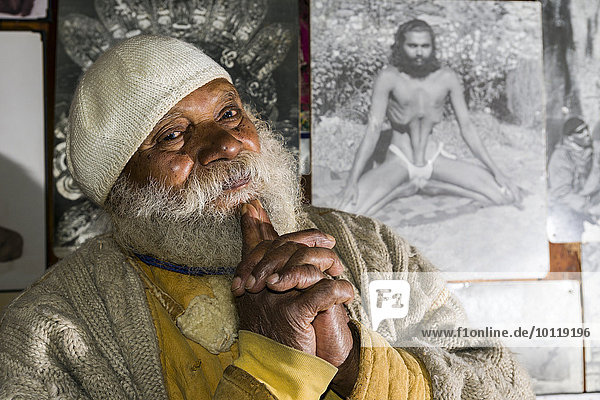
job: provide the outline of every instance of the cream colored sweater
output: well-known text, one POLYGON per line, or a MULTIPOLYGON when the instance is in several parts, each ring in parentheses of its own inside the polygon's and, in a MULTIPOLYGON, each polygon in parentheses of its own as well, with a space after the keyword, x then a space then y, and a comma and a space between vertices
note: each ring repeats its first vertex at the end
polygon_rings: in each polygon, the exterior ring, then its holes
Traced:
MULTIPOLYGON (((157 340, 141 281, 127 261, 127 257, 107 234, 89 241, 79 250, 50 269, 46 275, 9 306, 0 324, 0 399, 76 399, 166 399, 157 340)), ((432 378, 434 399, 516 399, 534 399, 527 375, 515 361, 511 353, 501 346, 463 349, 459 343, 447 342, 443 348, 420 341, 410 350, 422 359, 432 378)), ((308 208, 304 220, 305 227, 316 227, 334 236, 337 241, 336 249, 347 269, 346 276, 358 289, 362 271, 398 272, 407 276, 409 271, 435 271, 432 265, 388 227, 372 219, 324 209, 308 208)), ((385 334, 392 340, 418 324, 434 327, 462 321, 461 307, 445 290, 439 277, 425 282, 411 282, 411 312, 407 318, 388 324, 385 334)), ((216 391, 233 399, 240 390, 245 394, 244 398, 269 398, 268 394, 241 370, 229 367, 222 380, 229 385, 216 391)), ((358 295, 349 310, 353 318, 358 319, 363 316, 358 295)))

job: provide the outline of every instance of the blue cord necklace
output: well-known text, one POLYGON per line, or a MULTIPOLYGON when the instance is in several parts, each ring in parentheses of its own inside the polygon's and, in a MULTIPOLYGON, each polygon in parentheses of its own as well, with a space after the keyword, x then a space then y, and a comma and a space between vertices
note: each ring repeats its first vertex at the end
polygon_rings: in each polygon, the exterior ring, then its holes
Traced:
POLYGON ((156 267, 181 274, 198 276, 211 275, 232 275, 235 271, 236 267, 220 267, 214 268, 208 267, 191 267, 183 265, 179 265, 159 260, 151 256, 134 253, 139 260, 150 266, 156 267))

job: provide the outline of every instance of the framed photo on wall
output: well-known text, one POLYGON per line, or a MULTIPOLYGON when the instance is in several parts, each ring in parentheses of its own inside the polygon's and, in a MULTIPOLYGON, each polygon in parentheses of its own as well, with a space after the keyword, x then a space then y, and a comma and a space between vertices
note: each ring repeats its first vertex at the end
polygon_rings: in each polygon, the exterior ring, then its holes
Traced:
POLYGON ((498 277, 544 277, 549 269, 548 245, 545 232, 546 208, 541 6, 539 2, 403 1, 374 2, 313 0, 311 4, 312 139, 312 197, 314 205, 332 207, 377 218, 393 228, 423 252, 435 265, 464 279, 477 279, 478 272, 498 273, 498 277))

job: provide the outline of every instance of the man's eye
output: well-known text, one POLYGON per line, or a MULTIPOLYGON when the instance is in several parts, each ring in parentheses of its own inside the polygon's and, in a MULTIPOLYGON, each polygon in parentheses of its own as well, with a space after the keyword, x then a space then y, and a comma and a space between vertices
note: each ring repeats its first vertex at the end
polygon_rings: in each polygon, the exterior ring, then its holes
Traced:
POLYGON ((221 118, 224 119, 229 119, 234 118, 238 115, 238 111, 234 109, 231 109, 227 110, 223 113, 221 118))
POLYGON ((171 141, 176 139, 181 136, 183 132, 179 131, 171 131, 173 132, 169 132, 167 135, 163 136, 162 141, 171 141))

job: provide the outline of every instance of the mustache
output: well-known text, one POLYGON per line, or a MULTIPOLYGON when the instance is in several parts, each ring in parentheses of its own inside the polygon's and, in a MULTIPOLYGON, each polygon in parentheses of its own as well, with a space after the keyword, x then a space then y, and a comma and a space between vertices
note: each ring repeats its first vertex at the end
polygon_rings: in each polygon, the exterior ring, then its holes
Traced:
POLYGON ((183 190, 189 190, 193 187, 202 187, 204 191, 211 193, 207 200, 215 200, 240 181, 261 181, 264 177, 262 171, 259 167, 260 161, 260 156, 256 153, 246 150, 242 150, 234 159, 226 161, 221 161, 204 166, 196 164, 193 168, 183 190))

